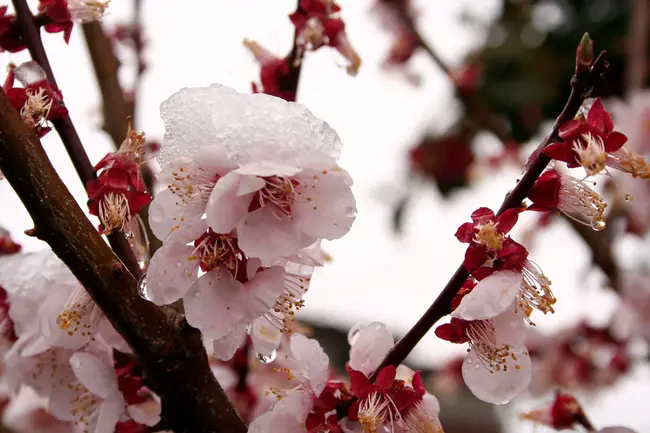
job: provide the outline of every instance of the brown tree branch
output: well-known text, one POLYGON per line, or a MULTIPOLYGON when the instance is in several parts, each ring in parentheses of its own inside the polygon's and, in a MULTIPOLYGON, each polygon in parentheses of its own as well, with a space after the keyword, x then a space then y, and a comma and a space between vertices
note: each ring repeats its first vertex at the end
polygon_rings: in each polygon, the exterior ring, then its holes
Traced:
MULTIPOLYGON (((524 174, 512 191, 507 194, 497 213, 498 216, 508 209, 519 207, 528 194, 534 183, 549 163, 550 159, 543 153, 543 149, 551 143, 559 140, 559 129, 566 122, 574 117, 584 101, 588 97, 596 95, 598 86, 602 85, 604 73, 609 66, 602 52, 591 68, 572 77, 571 82, 572 91, 562 112, 556 120, 551 132, 540 144, 532 155, 526 170, 524 174)), ((445 287, 426 312, 398 343, 393 347, 372 376, 372 381, 376 376, 377 372, 387 365, 397 366, 406 358, 417 344, 438 320, 451 312, 451 302, 469 275, 462 263, 445 287)))
MULTIPOLYGON (((42 42, 39 29, 30 10, 26 0, 12 0, 16 13, 16 22, 26 44, 31 56, 45 71, 49 82, 58 88, 54 75, 42 42)), ((70 117, 67 115, 52 122, 63 143, 84 186, 90 181, 96 178, 95 170, 88 157, 70 117)), ((131 272, 138 277, 142 274, 137 260, 123 232, 115 232, 107 236, 112 248, 131 272)))
POLYGON ((65 263, 84 286, 118 332, 122 335, 137 357, 145 371, 147 378, 161 397, 164 416, 176 432, 199 433, 224 432, 244 433, 247 429, 211 372, 200 332, 189 326, 182 316, 177 316, 170 309, 157 306, 139 296, 138 282, 121 263, 94 228, 56 173, 34 132, 24 124, 4 93, 0 91, 0 168, 34 220, 37 236, 49 244, 55 254, 65 263))
POLYGON ((626 70, 627 92, 641 89, 645 83, 647 64, 646 66, 647 58, 646 54, 648 46, 647 42, 648 34, 648 15, 649 11, 648 4, 648 0, 633 0, 630 13, 630 26, 628 39, 627 66, 626 70))

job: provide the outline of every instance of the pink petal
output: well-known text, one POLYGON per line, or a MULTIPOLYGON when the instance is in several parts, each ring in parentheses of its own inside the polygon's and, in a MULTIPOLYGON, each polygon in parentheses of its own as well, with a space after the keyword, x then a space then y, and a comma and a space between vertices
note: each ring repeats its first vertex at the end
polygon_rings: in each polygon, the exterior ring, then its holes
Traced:
POLYGON ((625 427, 607 427, 597 431, 596 433, 636 433, 636 431, 630 429, 625 427))
POLYGON ((521 308, 515 308, 514 302, 511 307, 498 316, 493 318, 491 322, 495 330, 495 336, 498 344, 503 345, 507 345, 520 346, 524 344, 527 334, 527 328, 525 322, 525 316, 521 308))
POLYGON ((295 178, 301 183, 295 188, 296 200, 292 206, 292 213, 301 230, 307 235, 314 238, 337 239, 345 235, 349 230, 356 217, 356 202, 348 181, 348 175, 341 168, 336 167, 332 169, 319 172, 307 169, 295 178))
POLYGON ((172 193, 169 189, 165 189, 157 194, 151 203, 149 210, 149 221, 151 229, 155 236, 164 241, 176 241, 182 243, 187 243, 193 241, 203 234, 207 228, 207 222, 201 217, 205 211, 205 203, 192 203, 185 205, 179 197, 172 193))
POLYGON ((310 384, 315 395, 318 396, 323 390, 327 381, 329 369, 329 359, 318 342, 316 340, 310 339, 300 334, 295 334, 291 336, 290 344, 291 356, 297 364, 297 367, 304 377, 308 378, 310 384))
POLYGON ((171 304, 184 296, 187 291, 192 285, 197 278, 198 268, 198 260, 188 260, 194 253, 194 248, 190 246, 182 244, 169 242, 165 244, 155 252, 150 262, 146 275, 146 295, 153 302, 159 305, 171 304))
POLYGON ((368 376, 375 370, 394 345, 394 340, 392 335, 381 322, 373 322, 365 326, 355 326, 348 334, 348 341, 351 345, 348 365, 355 370, 360 371, 368 376))
MULTIPOLYGON (((93 433, 113 433, 115 430, 115 426, 119 420, 120 416, 125 412, 125 403, 121 394, 117 392, 108 397, 100 406, 95 428, 93 433)), ((93 431, 90 428, 89 431, 93 431)))
POLYGON ((288 394, 276 403, 270 411, 263 414, 253 421, 249 427, 248 433, 302 433, 306 432, 304 424, 309 413, 313 407, 313 403, 311 397, 307 394, 299 391, 295 391, 288 394))
POLYGON ((228 270, 221 268, 217 268, 200 277, 191 287, 183 299, 186 317, 189 324, 198 329, 208 338, 218 339, 232 332, 234 328, 244 327, 246 318, 245 312, 247 308, 243 285, 234 279, 228 270))
POLYGON ((473 212, 471 215, 472 221, 476 224, 492 221, 495 219, 495 213, 490 209, 485 207, 481 207, 473 212))
POLYGON ((475 224, 473 223, 466 222, 459 227, 455 235, 457 239, 461 242, 466 243, 470 243, 474 236, 475 232, 475 224))
POLYGON ((486 368, 485 361, 480 360, 474 348, 470 350, 462 366, 462 375, 467 386, 476 397, 486 402, 496 404, 503 404, 507 403, 527 388, 531 379, 531 361, 526 348, 522 346, 515 346, 510 349, 516 355, 517 361, 508 356, 506 360, 507 371, 502 370, 491 372, 486 368))
POLYGON ((241 325, 233 328, 226 334, 220 338, 213 341, 213 350, 215 357, 223 361, 227 361, 232 358, 239 347, 241 347, 244 342, 246 337, 245 332, 245 325, 241 325))
POLYGON ((251 200, 254 192, 264 187, 265 181, 258 177, 241 175, 234 172, 231 172, 218 180, 210 195, 206 208, 207 224, 217 233, 228 233, 247 215, 251 200))
POLYGON ((279 266, 274 266, 257 273, 244 287, 244 298, 246 313, 244 320, 251 321, 272 309, 275 305, 278 298, 285 290, 285 270, 279 266))
POLYGON ((612 119, 610 115, 604 107, 599 97, 594 102, 589 110, 587 117, 587 124, 593 128, 595 128, 600 134, 605 134, 613 130, 614 127, 612 119))
POLYGON ((493 274, 480 281, 472 291, 464 296, 459 305, 452 313, 452 317, 470 321, 477 320, 485 320, 496 316, 504 312, 511 306, 521 290, 522 274, 514 271, 501 271, 493 274))
POLYGON ((93 354, 85 352, 77 352, 70 357, 70 364, 75 375, 81 384, 87 388, 90 392, 105 399, 114 393, 119 393, 117 381, 113 367, 103 359, 93 354))
POLYGON ((282 340, 283 334, 284 318, 283 314, 271 310, 261 317, 255 319, 252 323, 250 336, 256 353, 266 354, 270 354, 278 348, 282 340))
POLYGON ((550 158, 559 161, 570 163, 576 161, 576 156, 575 152, 571 148, 571 142, 556 142, 547 146, 544 150, 544 154, 550 158))
POLYGON ((248 213, 247 217, 237 225, 237 231, 240 247, 248 257, 259 257, 264 263, 269 263, 279 257, 289 256, 297 251, 314 243, 316 239, 303 234, 294 221, 285 216, 280 220, 267 208, 260 208, 253 212, 248 213))
POLYGON ((627 136, 619 132, 615 131, 609 134, 608 134, 604 141, 605 150, 609 153, 615 152, 621 148, 628 140, 627 136))
POLYGON ((467 271, 471 272, 477 269, 483 265, 488 258, 488 254, 484 247, 477 245, 471 244, 467 249, 465 255, 464 266, 467 271))

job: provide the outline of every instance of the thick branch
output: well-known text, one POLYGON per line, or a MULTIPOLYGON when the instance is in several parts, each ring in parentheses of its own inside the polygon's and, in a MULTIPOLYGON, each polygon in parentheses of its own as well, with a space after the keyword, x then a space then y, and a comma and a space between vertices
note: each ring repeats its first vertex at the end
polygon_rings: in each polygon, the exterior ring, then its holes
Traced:
POLYGON ((245 433, 246 428, 212 374, 199 331, 190 327, 184 319, 143 299, 139 294, 137 280, 127 271, 94 228, 60 179, 47 157, 36 135, 24 124, 4 93, 0 92, 0 168, 29 212, 34 222, 37 236, 49 244, 54 252, 65 263, 84 286, 116 329, 125 339, 141 363, 149 380, 162 399, 163 414, 176 432, 198 433, 227 432, 245 433))
MULTIPOLYGON (((16 21, 32 58, 45 70, 49 82, 58 88, 54 75, 42 42, 39 29, 36 24, 33 16, 25 0, 12 0, 17 16, 16 21)), ((89 159, 70 117, 67 115, 52 122, 63 143, 84 186, 96 177, 94 168, 89 159)), ((116 232, 108 236, 110 245, 123 262, 133 274, 139 277, 142 274, 137 260, 123 233, 116 232)))
POLYGON ((645 80, 647 67, 646 62, 648 30, 648 0, 633 0, 631 7, 630 20, 630 29, 628 41, 628 55, 626 72, 627 86, 628 93, 643 88, 645 80))
MULTIPOLYGON (((604 73, 608 66, 602 53, 591 69, 571 78, 572 92, 562 112, 558 117, 551 132, 540 144, 527 165, 526 171, 513 190, 508 193, 498 211, 497 215, 502 214, 507 209, 519 207, 528 194, 534 183, 549 163, 550 159, 542 152, 545 147, 559 139, 559 129, 566 122, 574 118, 585 99, 590 96, 596 85, 600 84, 604 73)), ((461 264, 440 294, 420 319, 413 327, 394 347, 382 362, 373 375, 373 379, 378 371, 383 367, 389 365, 397 366, 406 358, 417 344, 437 321, 451 312, 451 301, 467 278, 469 274, 461 264)))

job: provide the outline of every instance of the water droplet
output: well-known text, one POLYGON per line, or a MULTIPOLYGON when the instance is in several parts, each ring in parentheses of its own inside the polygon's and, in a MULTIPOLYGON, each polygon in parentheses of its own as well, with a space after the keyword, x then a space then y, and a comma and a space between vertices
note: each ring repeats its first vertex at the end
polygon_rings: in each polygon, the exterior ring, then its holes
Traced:
POLYGON ((259 353, 256 354, 256 357, 259 362, 266 364, 273 362, 275 359, 277 354, 276 350, 273 350, 270 354, 266 355, 259 353))
POLYGON ((473 359, 468 357, 466 360, 467 364, 471 364, 469 365, 473 364, 473 359))
POLYGON ((135 235, 134 232, 125 232, 124 235, 126 239, 133 239, 135 235))
POLYGON ((181 268, 182 266, 182 262, 178 261, 176 264, 177 269, 178 268, 181 268))
POLYGON ((247 322, 245 326, 245 333, 250 336, 251 334, 252 328, 252 324, 251 322, 247 322))
POLYGON ((348 217, 355 217, 357 214, 357 208, 353 206, 350 206, 345 209, 345 216, 348 217))
POLYGON ((592 223, 592 228, 596 231, 601 231, 605 229, 606 228, 606 224, 605 221, 596 221, 592 223))
POLYGON ((480 365, 479 364, 475 364, 474 367, 475 370, 479 370, 480 369, 480 365))
POLYGON ((147 281, 146 274, 144 274, 140 279, 138 283, 138 291, 140 296, 145 299, 150 300, 151 300, 150 296, 148 295, 147 288, 147 281))
POLYGON ((361 328, 364 326, 360 324, 356 324, 349 330, 347 338, 348 342, 351 346, 355 344, 358 340, 360 335, 361 328))
POLYGON ((631 202, 633 200, 633 196, 629 194, 626 194, 625 197, 625 201, 627 202, 631 202))

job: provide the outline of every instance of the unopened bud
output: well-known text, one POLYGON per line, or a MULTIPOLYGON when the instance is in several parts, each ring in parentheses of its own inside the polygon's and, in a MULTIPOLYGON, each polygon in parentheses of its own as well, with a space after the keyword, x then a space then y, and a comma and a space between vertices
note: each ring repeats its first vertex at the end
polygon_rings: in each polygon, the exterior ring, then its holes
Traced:
POLYGON ((583 72, 589 69, 593 63, 594 59, 593 41, 591 39, 588 33, 584 33, 579 44, 577 48, 576 59, 576 74, 583 72))

